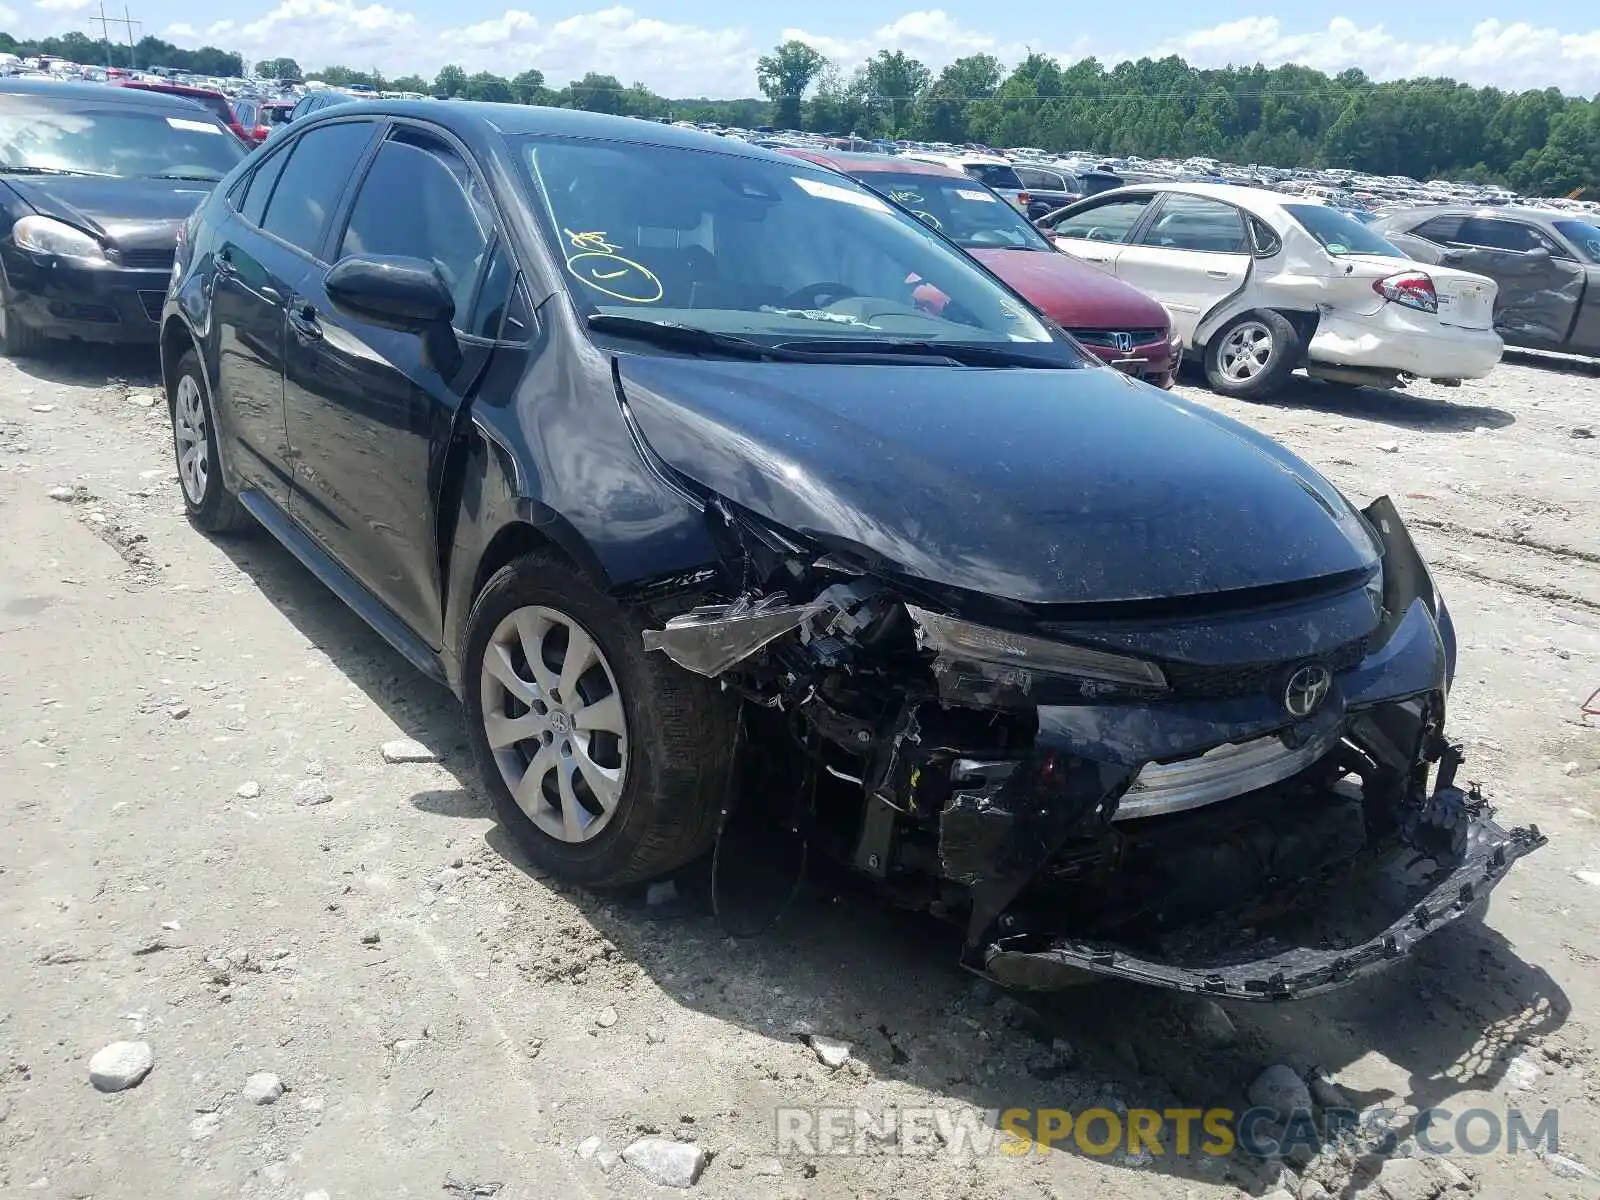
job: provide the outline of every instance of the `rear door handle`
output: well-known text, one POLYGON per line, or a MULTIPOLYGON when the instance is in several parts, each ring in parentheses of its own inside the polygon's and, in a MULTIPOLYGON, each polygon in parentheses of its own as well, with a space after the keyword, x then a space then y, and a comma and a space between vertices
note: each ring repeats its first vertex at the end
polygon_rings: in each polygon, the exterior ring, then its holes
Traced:
POLYGON ((309 302, 299 301, 291 304, 288 315, 289 324, 303 337, 310 339, 319 339, 323 336, 316 309, 309 302))
POLYGON ((1231 274, 1228 270, 1208 269, 1206 273, 1208 277, 1221 280, 1225 280, 1231 278, 1231 274))

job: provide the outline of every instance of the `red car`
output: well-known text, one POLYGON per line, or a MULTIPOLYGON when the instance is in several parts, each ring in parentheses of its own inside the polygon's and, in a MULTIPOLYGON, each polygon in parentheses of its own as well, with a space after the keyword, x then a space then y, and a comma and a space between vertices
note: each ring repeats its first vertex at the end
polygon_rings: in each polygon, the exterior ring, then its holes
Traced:
MULTIPOLYGON (((1057 249, 1001 196, 968 176, 936 164, 887 155, 817 152, 786 147, 782 152, 838 170, 886 196, 953 240, 1101 359, 1162 388, 1171 388, 1183 352, 1166 310, 1150 296, 1057 249)), ((945 297, 926 283, 914 291, 917 302, 937 312, 945 297)))
POLYGON ((294 107, 293 101, 265 101, 247 98, 242 98, 234 102, 234 113, 248 143, 258 145, 266 140, 274 128, 287 124, 294 107))
POLYGON ((240 124, 226 95, 214 90, 177 84, 129 80, 119 82, 117 86, 180 96, 194 101, 207 109, 247 145, 254 144, 249 132, 240 124))

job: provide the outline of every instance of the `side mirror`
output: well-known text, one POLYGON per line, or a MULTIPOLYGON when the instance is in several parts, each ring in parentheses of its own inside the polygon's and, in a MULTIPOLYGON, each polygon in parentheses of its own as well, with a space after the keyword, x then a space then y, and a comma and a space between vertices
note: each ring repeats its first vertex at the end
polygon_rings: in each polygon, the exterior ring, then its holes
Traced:
POLYGON ((1552 256, 1549 250, 1544 247, 1537 247, 1526 252, 1526 257, 1529 262, 1538 263, 1544 263, 1550 261, 1552 256))
POLYGON ((420 332, 432 325, 448 324, 454 316, 454 300, 437 266, 427 260, 405 256, 353 256, 344 258, 329 271, 324 287, 333 304, 350 315, 397 331, 420 332))
POLYGON ((444 379, 451 379, 463 361, 460 346, 451 322, 455 313, 454 299, 437 266, 428 260, 407 256, 348 256, 330 270, 323 286, 332 304, 348 315, 395 331, 417 333, 423 338, 424 361, 444 379))

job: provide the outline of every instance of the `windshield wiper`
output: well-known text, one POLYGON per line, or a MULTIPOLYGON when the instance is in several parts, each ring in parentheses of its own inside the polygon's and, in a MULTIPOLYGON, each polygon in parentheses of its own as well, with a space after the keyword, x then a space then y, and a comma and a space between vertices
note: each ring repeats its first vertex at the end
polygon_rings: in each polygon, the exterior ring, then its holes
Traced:
POLYGON ((955 358, 929 343, 921 344, 931 349, 924 351, 882 353, 875 342, 861 351, 850 341, 799 345, 789 344, 767 346, 750 339, 675 322, 596 312, 587 318, 588 328, 635 338, 658 345, 693 352, 707 352, 745 360, 817 363, 877 363, 881 365, 902 365, 910 357, 934 357, 948 364, 955 358))
POLYGON ((780 348, 791 350, 806 350, 831 354, 916 357, 935 356, 970 366, 1021 367, 1048 369, 1071 369, 1081 364, 1027 352, 1008 343, 991 346, 918 340, 880 340, 864 339, 834 340, 808 339, 800 343, 782 343, 780 348))
POLYGON ((71 169, 25 165, 0 164, 0 173, 10 173, 55 176, 85 176, 103 178, 117 178, 114 174, 76 169, 71 169))

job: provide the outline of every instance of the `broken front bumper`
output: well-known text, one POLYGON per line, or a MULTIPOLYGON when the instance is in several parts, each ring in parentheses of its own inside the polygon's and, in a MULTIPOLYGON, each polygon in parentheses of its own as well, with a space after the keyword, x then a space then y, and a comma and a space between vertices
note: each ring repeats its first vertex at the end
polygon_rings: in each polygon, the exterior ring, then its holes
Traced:
POLYGON ((1025 990, 1056 990, 1082 982, 1084 973, 1195 993, 1261 1001, 1305 998, 1380 971, 1411 953, 1423 939, 1485 906, 1490 891, 1507 873, 1514 862, 1547 842, 1536 828, 1504 830, 1487 817, 1471 822, 1467 849, 1453 868, 1436 869, 1418 880, 1419 852, 1402 843, 1356 866, 1303 908, 1312 919, 1294 939, 1257 938, 1245 929, 1193 931, 1223 934, 1219 940, 1197 936, 1196 941, 1248 943, 1238 950, 1169 959, 1148 958, 1117 945, 1056 938, 1041 946, 1037 939, 1001 937, 986 948, 983 968, 1000 985, 1025 990))

